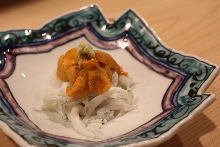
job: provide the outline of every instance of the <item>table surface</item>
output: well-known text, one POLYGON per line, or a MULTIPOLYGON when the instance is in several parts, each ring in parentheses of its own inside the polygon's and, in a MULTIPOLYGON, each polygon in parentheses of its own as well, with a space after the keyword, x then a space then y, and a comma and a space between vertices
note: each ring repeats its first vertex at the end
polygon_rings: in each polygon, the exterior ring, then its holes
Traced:
MULTIPOLYGON (((55 17, 71 11, 76 10, 84 6, 92 4, 99 4, 106 17, 111 20, 117 18, 125 11, 129 8, 132 8, 142 16, 157 33, 164 42, 169 46, 183 52, 195 55, 219 65, 220 65, 220 0, 192 0, 188 1, 184 0, 123 0, 113 0, 109 1, 105 0, 92 0, 88 1, 84 0, 80 1, 68 0, 63 1, 57 0, 0 0, 0 31, 25 28, 33 29, 38 28, 50 20, 55 17)), ((220 146, 220 99, 218 98, 220 95, 220 77, 219 75, 206 91, 208 93, 214 93, 218 99, 201 113, 195 117, 192 121, 180 129, 179 133, 158 147, 175 146, 179 146, 202 147, 200 146, 215 147, 220 146)), ((0 129, 0 146, 10 147, 14 147, 18 146, 13 140, 6 136, 4 132, 0 129)))

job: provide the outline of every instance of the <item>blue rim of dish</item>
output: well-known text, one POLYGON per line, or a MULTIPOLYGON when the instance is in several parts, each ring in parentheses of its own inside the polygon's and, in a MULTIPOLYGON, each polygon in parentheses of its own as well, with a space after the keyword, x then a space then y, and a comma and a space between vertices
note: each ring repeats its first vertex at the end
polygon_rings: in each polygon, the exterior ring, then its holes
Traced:
MULTIPOLYGON (((131 10, 129 10, 120 17, 117 21, 112 24, 108 24, 97 6, 92 6, 85 9, 65 15, 50 22, 38 30, 31 30, 27 36, 27 30, 13 30, 4 32, 0 32, 0 48, 1 52, 0 57, 1 61, 0 66, 2 71, 5 64, 5 52, 12 50, 18 47, 42 45, 66 35, 70 33, 88 26, 96 36, 101 40, 110 41, 119 39, 127 35, 135 42, 142 54, 159 64, 167 68, 184 76, 185 78, 175 95, 176 99, 172 99, 176 108, 168 115, 150 127, 143 129, 139 133, 117 141, 108 143, 109 146, 123 145, 141 141, 158 137, 167 131, 180 121, 186 117, 206 99, 211 95, 208 94, 198 95, 198 91, 202 85, 209 77, 216 67, 216 66, 210 64, 193 57, 181 55, 180 53, 176 53, 162 44, 159 40, 138 16, 131 10), (42 34, 50 35, 52 39, 46 39, 42 34), (106 26, 106 31, 101 30, 102 26, 106 26), (130 28, 126 28, 126 24, 130 24, 130 28), (73 24, 67 23, 72 21, 73 24)), ((13 109, 4 97, 5 96, 1 95, 1 110, 0 119, 6 123, 15 131, 13 124, 15 127, 16 122, 21 124, 23 123, 14 118, 15 112, 13 114, 13 109), (8 120, 11 120, 11 124, 3 118, 7 118, 8 115, 8 120), (12 123, 13 120, 15 123, 12 123)), ((45 136, 45 140, 43 142, 38 139, 42 139, 41 135, 33 137, 39 141, 34 141, 31 139, 24 136, 23 139, 31 144, 40 145, 50 144, 53 139, 45 136)), ((64 146, 71 142, 68 142, 54 140, 53 144, 64 146)), ((31 131, 26 130, 28 133, 29 136, 31 131)), ((98 145, 107 145, 108 144, 103 143, 98 145)), ((19 134, 19 130, 15 132, 19 134)), ((23 127, 26 125, 19 125, 23 127)))

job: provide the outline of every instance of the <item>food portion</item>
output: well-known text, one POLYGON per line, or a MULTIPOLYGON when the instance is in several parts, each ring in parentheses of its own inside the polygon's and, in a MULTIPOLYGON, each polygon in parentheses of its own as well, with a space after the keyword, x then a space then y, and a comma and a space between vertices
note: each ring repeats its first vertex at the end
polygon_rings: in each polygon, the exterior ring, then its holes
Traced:
POLYGON ((111 88, 112 84, 111 85, 112 77, 112 71, 116 71, 119 74, 123 75, 127 75, 127 73, 122 70, 122 69, 110 55, 104 52, 98 50, 94 51, 91 46, 83 43, 79 45, 78 49, 76 48, 70 49, 72 50, 67 51, 65 55, 63 55, 59 58, 57 70, 57 76, 60 80, 64 82, 68 82, 69 84, 66 90, 67 96, 74 98, 84 98, 90 95, 95 95, 103 93, 107 91, 111 88))
POLYGON ((74 48, 59 57, 56 74, 57 79, 60 83, 59 88, 46 96, 43 101, 43 110, 49 111, 48 110, 57 112, 62 119, 71 123, 74 130, 84 136, 90 138, 101 139, 105 138, 100 129, 108 122, 114 119, 122 116, 135 108, 134 101, 134 97, 132 92, 132 88, 134 84, 133 80, 129 77, 127 72, 123 71, 122 67, 114 60, 112 56, 105 52, 94 50, 89 44, 81 43, 78 48, 74 48))

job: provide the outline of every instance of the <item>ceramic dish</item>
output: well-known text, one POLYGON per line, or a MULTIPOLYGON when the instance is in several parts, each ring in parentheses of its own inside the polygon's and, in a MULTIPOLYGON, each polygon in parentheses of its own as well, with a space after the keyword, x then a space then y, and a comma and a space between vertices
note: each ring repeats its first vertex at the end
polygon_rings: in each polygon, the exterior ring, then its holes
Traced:
POLYGON ((79 11, 73 12, 55 19, 37 30, 13 30, 0 33, 0 46, 1 52, 0 57, 0 85, 1 89, 0 98, 0 125, 4 132, 22 146, 32 145, 37 146, 99 146, 146 145, 156 145, 166 140, 176 133, 179 127, 188 121, 199 112, 214 100, 214 95, 201 93, 209 85, 216 75, 218 70, 217 66, 201 59, 197 57, 187 55, 176 51, 164 45, 149 26, 132 10, 125 12, 119 19, 112 23, 107 22, 103 15, 98 7, 94 5, 84 8, 79 11), (88 139, 73 132, 69 126, 61 123, 46 115, 35 110, 35 105, 40 105, 41 91, 50 86, 49 76, 54 72, 58 57, 67 50, 77 46, 81 42, 88 42, 95 48, 106 51, 114 57, 117 61, 135 80, 139 82, 134 92, 137 99, 137 109, 115 120, 104 127, 104 132, 107 137, 103 140, 99 141, 93 141, 88 139))

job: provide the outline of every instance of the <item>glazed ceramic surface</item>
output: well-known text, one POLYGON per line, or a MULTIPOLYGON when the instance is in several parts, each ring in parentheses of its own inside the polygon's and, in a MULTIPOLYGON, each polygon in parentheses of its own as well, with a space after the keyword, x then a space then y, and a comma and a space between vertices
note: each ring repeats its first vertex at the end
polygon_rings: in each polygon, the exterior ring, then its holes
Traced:
POLYGON ((70 13, 54 20, 50 22, 38 30, 14 30, 0 33, 0 47, 1 51, 0 58, 0 85, 1 89, 0 102, 0 114, 1 126, 6 133, 22 146, 26 145, 45 146, 51 145, 56 146, 105 146, 134 145, 153 145, 158 144, 172 136, 180 126, 205 107, 214 100, 214 96, 210 94, 203 94, 202 92, 216 75, 218 70, 217 66, 209 63, 198 58, 186 55, 173 50, 165 46, 141 18, 131 10, 129 10, 113 23, 108 23, 97 6, 90 6, 79 11, 70 13), (42 100, 49 90, 54 89, 52 78, 55 72, 58 57, 73 47, 77 47, 80 42, 88 42, 96 49, 105 51, 112 55, 115 59, 129 74, 137 83, 134 90, 137 108, 121 117, 110 122, 103 127, 104 140, 99 141, 95 141, 80 135, 72 130, 70 124, 61 121, 57 116, 52 113, 47 114, 39 111, 42 104, 42 100))

